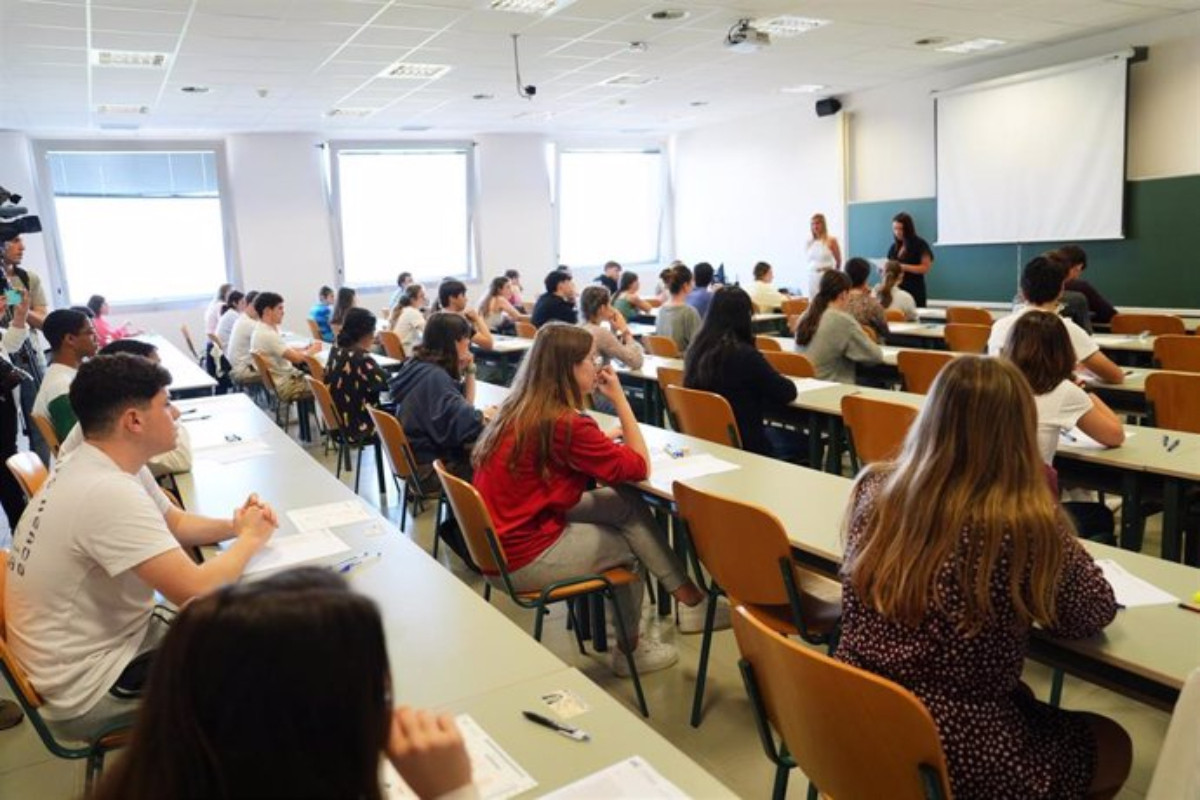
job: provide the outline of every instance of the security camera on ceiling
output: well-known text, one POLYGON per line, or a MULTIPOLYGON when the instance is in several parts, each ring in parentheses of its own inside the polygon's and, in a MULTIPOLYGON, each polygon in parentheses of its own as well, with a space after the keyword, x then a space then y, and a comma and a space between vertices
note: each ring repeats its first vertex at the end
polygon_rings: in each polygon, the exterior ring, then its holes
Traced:
POLYGON ((751 18, 741 18, 730 28, 725 40, 725 46, 733 52, 746 53, 753 53, 763 47, 768 47, 771 43, 769 34, 754 27, 751 18))

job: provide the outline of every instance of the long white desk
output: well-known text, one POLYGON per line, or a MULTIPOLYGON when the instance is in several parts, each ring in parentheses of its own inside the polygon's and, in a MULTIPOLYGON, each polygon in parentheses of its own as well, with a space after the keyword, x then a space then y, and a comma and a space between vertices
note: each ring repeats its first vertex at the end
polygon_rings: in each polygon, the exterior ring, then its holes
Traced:
POLYGON ((163 366, 171 373, 172 379, 169 391, 174 398, 214 394, 218 382, 195 362, 190 356, 186 355, 165 337, 154 333, 143 333, 132 337, 156 347, 163 366))

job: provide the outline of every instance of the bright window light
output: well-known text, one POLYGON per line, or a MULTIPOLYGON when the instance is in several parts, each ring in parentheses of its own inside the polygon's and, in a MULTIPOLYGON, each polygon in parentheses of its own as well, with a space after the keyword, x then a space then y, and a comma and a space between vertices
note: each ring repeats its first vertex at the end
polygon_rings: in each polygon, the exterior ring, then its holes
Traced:
POLYGON ((613 259, 625 265, 655 263, 659 261, 659 243, 663 212, 663 157, 659 151, 562 151, 559 160, 559 257, 562 263, 572 266, 598 266, 613 259))
POLYGON ((450 275, 465 276, 471 274, 472 258, 469 197, 470 153, 465 149, 370 151, 341 150, 337 152, 337 177, 344 272, 347 285, 393 284, 399 272, 410 271, 418 281, 434 281, 450 275))

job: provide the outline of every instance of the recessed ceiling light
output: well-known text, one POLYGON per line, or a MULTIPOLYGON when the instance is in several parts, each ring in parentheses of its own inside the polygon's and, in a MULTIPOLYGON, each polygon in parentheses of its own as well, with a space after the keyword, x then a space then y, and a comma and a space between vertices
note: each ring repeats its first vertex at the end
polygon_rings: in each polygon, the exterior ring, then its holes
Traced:
POLYGON ((1003 46, 1006 42, 1001 40, 986 38, 978 38, 938 48, 938 52, 943 52, 957 54, 970 54, 988 50, 1003 46))
POLYGON ((169 60, 169 55, 161 52, 108 50, 92 49, 90 52, 91 62, 93 66, 151 69, 162 69, 166 67, 169 60))
POLYGON ((692 101, 688 104, 693 107, 703 107, 708 105, 710 103, 707 101, 696 100, 698 101, 692 101))
POLYGON ((657 77, 640 76, 631 74, 621 74, 602 81, 602 85, 611 86, 645 86, 658 80, 657 77))
POLYGON ((187 85, 180 87, 180 91, 187 94, 205 94, 210 91, 210 87, 199 85, 187 85))
POLYGON ((758 30, 775 37, 784 38, 796 36, 826 25, 830 24, 829 20, 811 18, 789 15, 778 16, 754 21, 753 26, 758 30))
POLYGON ((101 104, 97 106, 97 111, 102 114, 141 115, 146 115, 149 111, 149 107, 144 105, 130 104, 101 104))
POLYGON ((378 110, 375 108, 359 107, 341 107, 330 109, 325 115, 326 117, 367 118, 378 110))
POLYGON ((814 93, 824 91, 828 86, 821 84, 800 84, 782 87, 779 91, 783 93, 793 93, 797 94, 806 93, 814 93))
POLYGON ((947 41, 947 38, 943 36, 933 36, 921 38, 915 41, 914 44, 921 47, 941 44, 947 41))
POLYGON ((646 15, 647 19, 653 21, 675 21, 684 19, 688 17, 690 12, 681 9, 671 8, 654 11, 646 15))
POLYGON ((492 10, 535 15, 547 15, 571 4, 575 0, 491 0, 490 5, 492 10))
POLYGON ((639 52, 637 53, 646 52, 649 48, 648 42, 643 41, 631 41, 628 46, 628 50, 632 52, 639 52))
POLYGON ((472 99, 479 101, 482 101, 494 99, 494 95, 486 93, 477 93, 472 96, 472 99))
POLYGON ((450 66, 444 65, 412 63, 401 61, 397 61, 379 73, 378 77, 385 78, 420 80, 432 80, 442 77, 450 70, 450 66))

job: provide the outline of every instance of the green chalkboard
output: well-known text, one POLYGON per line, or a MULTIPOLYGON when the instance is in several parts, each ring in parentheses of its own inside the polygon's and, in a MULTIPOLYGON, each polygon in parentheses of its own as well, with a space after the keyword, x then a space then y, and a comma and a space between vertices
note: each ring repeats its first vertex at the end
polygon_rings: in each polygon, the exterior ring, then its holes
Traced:
MULTIPOLYGON (((1200 175, 1128 182, 1125 207, 1127 239, 1081 242, 1089 257, 1088 279, 1116 305, 1200 308, 1200 255, 1196 251, 1200 236, 1200 175)), ((934 245, 935 263, 927 279, 930 299, 1009 301, 1016 291, 1020 265, 1037 254, 1066 242, 1053 242, 1018 245, 975 245, 937 246, 936 198, 920 198, 849 204, 848 235, 851 254, 875 258, 884 255, 891 241, 891 217, 904 210, 913 216, 918 233, 934 245)))

